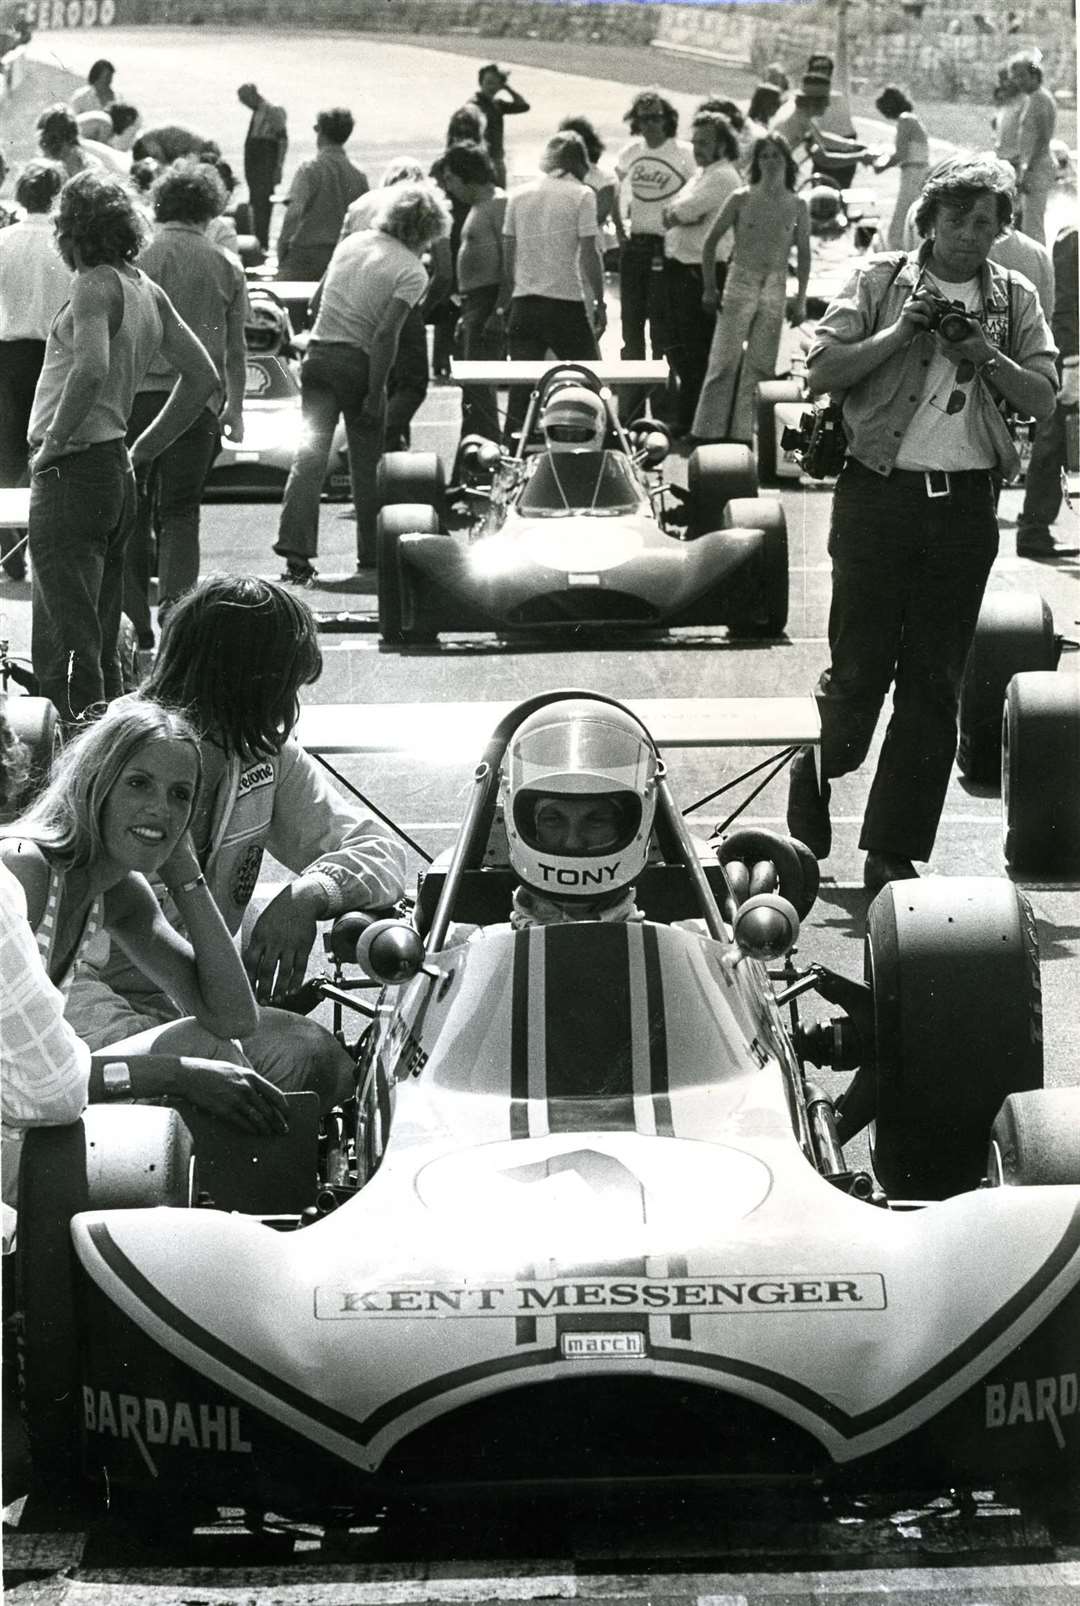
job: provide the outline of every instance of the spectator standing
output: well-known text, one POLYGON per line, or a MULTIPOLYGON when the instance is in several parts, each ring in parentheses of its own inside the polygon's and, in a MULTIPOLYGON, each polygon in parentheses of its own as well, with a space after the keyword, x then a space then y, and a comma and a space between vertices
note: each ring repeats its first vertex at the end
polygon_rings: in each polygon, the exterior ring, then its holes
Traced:
POLYGON ((863 879, 869 891, 918 874, 913 861, 930 858, 956 746, 956 718, 960 685, 984 589, 998 545, 995 476, 1015 474, 1019 459, 998 405, 1001 400, 1041 420, 1055 407, 1054 346, 1033 287, 987 261, 991 245, 1011 215, 1012 170, 992 158, 956 158, 941 165, 925 184, 917 219, 924 242, 916 261, 890 254, 866 257, 819 323, 807 360, 811 390, 841 392, 849 451, 834 492, 831 530, 832 598, 829 625, 830 661, 817 686, 822 728, 820 782, 808 748, 792 764, 787 815, 789 829, 823 859, 830 851, 829 793, 831 778, 854 771, 866 758, 885 695, 893 687, 892 712, 864 816, 859 845, 867 852, 863 879), (951 342, 933 331, 935 298, 962 301, 972 321, 967 337, 951 342))
POLYGON ((1021 53, 1010 60, 1010 71, 1013 82, 1026 97, 1018 129, 1019 147, 1017 173, 1017 190, 1022 199, 1022 214, 1018 228, 1037 241, 1045 245, 1045 216, 1048 194, 1054 180, 1055 166, 1050 147, 1056 124, 1056 101, 1044 84, 1042 69, 1030 54, 1021 53))
POLYGON ((480 69, 478 75, 479 88, 470 99, 477 106, 485 119, 483 138, 492 162, 497 185, 505 189, 507 173, 505 154, 504 120, 508 116, 524 114, 530 110, 530 104, 509 84, 509 72, 496 63, 490 63, 480 69))
MULTIPOLYGON (((44 360, 47 338, 53 320, 70 295, 71 273, 56 251, 51 211, 65 178, 59 164, 39 160, 27 163, 16 184, 15 199, 25 215, 0 232, 0 485, 11 488, 28 482, 27 431, 35 390, 44 360)), ((24 579, 23 533, 0 529, 0 552, 5 570, 11 579, 24 579)))
POLYGON ((719 113, 699 112, 692 122, 692 146, 699 170, 679 194, 664 206, 666 295, 671 317, 671 343, 668 354, 679 383, 678 412, 674 432, 677 436, 689 433, 707 369, 709 350, 715 326, 715 299, 711 311, 705 306, 702 260, 704 242, 710 228, 731 196, 740 188, 737 140, 727 120, 719 113))
POLYGON ((623 359, 645 358, 647 325, 654 358, 666 354, 669 334, 664 292, 664 208, 696 173, 692 148, 676 139, 679 115, 672 104, 653 89, 637 93, 624 117, 634 138, 620 151, 616 161, 616 173, 623 192, 628 195, 628 229, 618 207, 614 216, 620 241, 620 282, 623 359))
MULTIPOLYGON (((507 203, 506 192, 495 183, 494 168, 487 151, 476 145, 451 145, 442 159, 442 183, 449 196, 467 206, 456 265, 456 276, 461 300, 460 331, 462 354, 465 360, 499 360, 505 356, 505 329, 496 312, 502 278, 503 228, 507 203)), ((493 386, 462 386, 462 433, 480 433, 497 442, 501 434, 493 386)))
POLYGON ((724 117, 736 139, 738 151, 738 159, 737 164, 741 171, 748 171, 755 139, 760 136, 750 128, 746 117, 737 104, 729 99, 718 96, 710 96, 697 107, 697 112, 709 112, 716 113, 724 117))
POLYGON ((1035 558, 1074 556, 1078 550, 1075 533, 1071 542, 1057 543, 1050 528, 1057 518, 1062 504, 1062 474, 1067 462, 1066 435, 1069 412, 1075 417, 1080 394, 1078 387, 1080 364, 1078 333, 1078 304, 1080 300, 1077 227, 1071 224, 1059 232, 1052 251, 1055 288, 1051 329, 1059 351, 1060 388, 1053 416, 1038 423, 1026 477, 1024 501, 1018 522, 1017 555, 1035 558))
MULTIPOLYGON (((312 1088, 326 1107, 354 1092, 354 1060, 322 1025, 277 1005, 301 986, 319 922, 351 909, 385 908, 403 895, 404 854, 396 839, 333 788, 294 735, 301 689, 317 680, 323 666, 315 619, 300 597, 280 584, 251 577, 208 577, 176 605, 143 695, 155 706, 187 709, 200 729, 201 784, 188 830, 198 877, 204 879, 210 902, 235 942, 241 935, 265 852, 293 874, 251 923, 241 953, 256 993, 255 1023, 241 1035, 245 1059, 270 1081, 285 1090, 312 1088)), ((104 966, 82 968, 71 986, 67 1017, 93 1048, 144 1032, 160 1032, 178 1010, 139 953, 113 951, 104 966)), ((194 935, 189 910, 175 893, 171 875, 150 878, 163 915, 181 934, 194 935)))
POLYGON ((69 104, 74 115, 109 107, 117 99, 113 86, 116 66, 106 59, 98 59, 90 67, 86 83, 73 94, 69 104))
POLYGON ((602 243, 605 230, 609 226, 614 230, 613 217, 618 204, 618 184, 613 172, 600 163, 605 147, 588 117, 574 115, 563 118, 559 125, 559 132, 574 132, 580 135, 585 145, 588 159, 585 181, 595 194, 597 204, 598 246, 603 256, 602 243))
MULTIPOLYGON (((225 205, 225 188, 213 166, 190 161, 166 168, 152 189, 156 233, 138 257, 138 267, 167 294, 177 313, 206 350, 216 370, 217 385, 194 420, 158 455, 139 488, 136 522, 125 553, 124 607, 135 628, 140 651, 154 648, 149 598, 152 525, 156 521, 158 538, 158 625, 181 596, 195 585, 199 572, 200 506, 204 484, 219 449, 222 431, 236 444, 243 440, 243 403, 246 373, 244 322, 247 300, 242 267, 209 241, 205 230, 225 205)), ((140 437, 166 404, 178 375, 162 355, 152 360, 135 395, 127 430, 129 445, 140 437)))
POLYGON ((1023 274, 1036 289, 1040 306, 1047 321, 1052 322, 1055 304, 1055 280, 1054 265, 1050 251, 1026 234, 1009 227, 995 241, 989 253, 990 260, 1023 274))
POLYGON ((746 116, 746 124, 751 150, 758 139, 768 132, 770 124, 779 111, 782 101, 782 93, 776 85, 765 82, 756 86, 748 106, 746 116))
POLYGON ((354 128, 354 117, 347 108, 337 107, 318 112, 315 124, 317 154, 314 160, 301 163, 293 178, 277 245, 278 279, 319 280, 325 272, 340 234, 348 205, 369 191, 368 177, 348 160, 344 147, 354 128))
MULTIPOLYGON (((508 198, 503 227, 503 275, 496 313, 496 325, 506 319, 507 352, 511 360, 542 360, 550 350, 558 358, 595 358, 606 318, 603 274, 596 246, 596 198, 584 181, 588 160, 585 144, 577 133, 561 133, 549 140, 541 159, 542 177, 516 189, 508 198)), ((512 389, 507 420, 508 435, 520 429, 527 400, 524 389, 512 389)))
POLYGON ((309 586, 317 575, 311 560, 317 555, 319 501, 334 430, 339 416, 344 416, 357 525, 358 563, 367 568, 374 562, 376 507, 375 475, 382 448, 387 383, 406 316, 422 300, 429 279, 419 259, 433 240, 446 233, 449 219, 444 205, 432 184, 393 185, 374 229, 348 235, 335 249, 323 283, 317 314, 301 369, 301 394, 305 431, 286 484, 274 551, 286 558, 285 580, 309 586))
POLYGON ((60 163, 68 177, 86 170, 101 171, 104 165, 98 157, 89 153, 81 143, 75 118, 67 106, 57 103, 43 110, 38 119, 36 127, 39 148, 45 159, 60 163))
MULTIPOLYGON (((1026 102, 1026 95, 1013 80, 1009 64, 1005 64, 998 68, 997 81, 993 94, 995 109, 991 121, 994 137, 994 153, 1001 160, 1008 162, 1018 170, 1020 153, 1020 123, 1026 102)), ((1019 214, 1018 209, 1014 217, 1014 224, 1019 214)))
POLYGON ((118 182, 84 172, 63 186, 55 220, 56 238, 64 264, 74 272, 70 299, 53 321, 28 423, 31 478, 29 548, 33 566, 32 662, 42 690, 67 723, 122 689, 117 643, 121 606, 124 548, 135 520, 136 476, 196 418, 219 382, 211 360, 160 289, 133 265, 143 242, 143 224, 132 195, 118 182), (124 439, 136 392, 149 366, 161 354, 179 376, 165 407, 128 451, 124 439))
POLYGON ((696 439, 751 441, 756 385, 774 376, 785 311, 796 326, 805 318, 805 294, 810 270, 809 215, 806 200, 795 193, 796 164, 782 136, 768 133, 755 147, 750 170, 750 184, 732 194, 709 230, 703 249, 703 296, 706 309, 716 309, 714 258, 716 243, 730 228, 734 233, 734 244, 708 360, 708 369, 691 427, 696 439), (790 308, 787 304, 787 268, 793 242, 797 252, 798 289, 790 308))
POLYGON ((928 137, 924 126, 915 113, 912 103, 901 89, 893 85, 887 85, 875 100, 876 109, 886 118, 896 124, 894 151, 874 162, 874 172, 881 173, 894 165, 900 169, 900 185, 887 233, 887 242, 890 250, 903 249, 904 224, 910 207, 920 195, 928 173, 929 157, 928 137))
POLYGON ((255 84, 248 82, 239 87, 236 98, 252 112, 244 142, 244 170, 252 213, 253 230, 264 250, 269 248, 272 199, 275 188, 281 183, 288 142, 286 113, 283 107, 271 104, 260 93, 255 84))

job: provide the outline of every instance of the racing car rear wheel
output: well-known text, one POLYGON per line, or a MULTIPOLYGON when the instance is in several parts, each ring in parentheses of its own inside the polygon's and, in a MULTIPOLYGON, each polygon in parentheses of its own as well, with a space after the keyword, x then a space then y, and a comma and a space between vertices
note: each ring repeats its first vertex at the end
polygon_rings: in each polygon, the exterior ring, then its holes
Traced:
POLYGON ((29 1129, 23 1141, 19 1175, 16 1250, 16 1306, 19 1324, 21 1402, 28 1436, 34 1479, 52 1496, 73 1491, 80 1477, 80 1306, 70 1222, 80 1211, 168 1206, 186 1207, 192 1204, 192 1147, 190 1134, 175 1110, 137 1105, 93 1105, 72 1125, 29 1129))
POLYGON ((980 1185, 993 1121, 1007 1095, 1041 1087, 1043 1074, 1039 962, 1034 917, 1024 893, 1002 878, 940 878, 890 882, 870 904, 865 950, 865 972, 873 994, 877 1074, 873 1167, 886 1193, 901 1198, 937 1200, 980 1185))
POLYGON ((756 389, 755 412, 755 454, 758 484, 762 487, 773 487, 782 483, 778 473, 779 445, 776 423, 776 409, 780 404, 798 403, 804 399, 804 388, 798 380, 775 380, 761 383, 756 389))
POLYGON ((441 460, 435 452, 385 452, 378 465, 376 488, 379 506, 386 507, 401 504, 423 504, 441 510, 445 486, 445 478, 441 460))
POLYGON ((0 698, 0 703, 13 737, 26 748, 28 773, 11 799, 0 798, 0 824, 12 819, 25 808, 47 780, 52 761, 59 747, 61 738, 56 710, 49 698, 7 695, 0 698))
POLYGON ((991 1186, 1036 1186, 1053 1185, 1080 1186, 1080 1086, 1037 1090, 1009 1095, 993 1123, 986 1175, 991 1186))
POLYGON ((381 637, 386 642, 396 644, 432 643, 437 639, 437 631, 416 618, 414 595, 400 559, 399 544, 401 536, 414 533, 440 534, 440 524, 434 507, 422 504, 403 504, 385 508, 378 515, 376 529, 378 611, 381 637))
POLYGON ((692 538, 722 527, 724 509, 732 499, 756 497, 758 486, 753 456, 749 447, 742 445, 715 445, 695 448, 688 460, 689 521, 688 535, 692 538))
POLYGON ((1069 872, 1080 864, 1080 678, 1044 670, 1015 675, 1007 686, 1002 737, 1002 802, 1005 859, 1013 870, 1069 872))
POLYGON ((1008 682, 1018 672, 1055 669, 1059 651, 1050 610, 1041 597, 1031 590, 1012 593, 990 592, 984 597, 961 689, 959 715, 958 770, 971 781, 997 784, 1000 772, 1003 703, 1008 682))
POLYGON ((759 637, 779 636, 783 633, 788 617, 789 587, 788 542, 786 519, 779 499, 768 497, 740 497, 728 502, 722 517, 722 528, 761 529, 764 539, 758 554, 733 580, 739 604, 728 621, 731 634, 759 637))

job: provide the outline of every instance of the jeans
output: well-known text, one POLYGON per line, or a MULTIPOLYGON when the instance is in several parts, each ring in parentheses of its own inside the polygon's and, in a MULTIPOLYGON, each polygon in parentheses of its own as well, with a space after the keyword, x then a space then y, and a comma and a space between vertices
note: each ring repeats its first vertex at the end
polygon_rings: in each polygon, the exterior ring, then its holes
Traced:
MULTIPOLYGON (((595 359, 598 355, 597 344, 583 302, 536 296, 523 296, 512 299, 507 327, 507 350, 510 360, 541 361, 551 352, 558 359, 595 359)), ((507 439, 520 430, 528 404, 529 390, 525 385, 511 388, 506 424, 507 439)))
MULTIPOLYGON (((495 283, 463 293, 459 327, 463 357, 465 361, 502 360, 506 354, 504 337, 502 330, 488 330, 485 326, 498 301, 499 285, 495 283)), ((495 387, 483 385, 462 386, 461 396, 462 414, 462 434, 478 433, 495 442, 501 439, 495 387)))
POLYGON ((665 264, 670 325, 669 360, 679 381, 677 425, 684 431, 690 431, 707 369, 708 357, 715 326, 715 317, 702 307, 703 274, 701 266, 668 259, 665 264))
POLYGON ((44 361, 45 341, 27 339, 0 342, 0 486, 13 487, 26 484, 28 458, 27 431, 36 384, 44 361))
MULTIPOLYGON (((180 436, 156 458, 138 501, 135 526, 125 552, 124 609, 136 629, 140 648, 154 645, 149 599, 153 525, 156 514, 158 533, 158 602, 172 604, 197 583, 200 563, 200 506, 203 488, 221 443, 217 414, 206 408, 180 436)), ((137 392, 130 417, 127 437, 129 445, 147 428, 168 400, 168 391, 137 392)))
POLYGON ((646 357, 645 332, 648 323, 653 356, 658 359, 667 352, 670 336, 663 255, 664 239, 662 235, 629 235, 620 254, 620 286, 622 343, 621 354, 624 359, 642 359, 646 357))
POLYGON ((821 773, 826 780, 856 770, 866 757, 887 691, 893 687, 892 710, 864 816, 860 848, 926 861, 930 857, 956 750, 959 692, 983 594, 999 541, 990 471, 954 477, 952 495, 929 499, 921 475, 896 473, 883 478, 849 456, 835 487, 829 545, 832 567, 832 598, 829 620, 830 664, 819 680, 817 696, 821 718, 821 773))
POLYGON ((752 437, 754 392, 758 384, 775 376, 786 302, 786 271, 762 274, 731 263, 725 282, 722 307, 716 322, 705 378, 692 427, 694 435, 703 439, 727 439, 749 443, 752 437))
POLYGON ((1025 495, 1018 523, 1018 541, 1022 544, 1025 534, 1048 534, 1059 513, 1062 500, 1061 472, 1066 462, 1066 423, 1068 410, 1058 405, 1050 418, 1037 423, 1025 480, 1025 495))
POLYGON ((336 343, 321 343, 309 346, 301 368, 301 394, 304 431, 285 488, 274 551, 285 556, 310 560, 317 555, 320 497, 338 416, 344 417, 357 526, 358 563, 371 564, 374 560, 377 505, 376 472, 382 449, 383 423, 373 423, 360 416, 368 390, 369 356, 359 347, 336 343))
POLYGON ((385 450, 407 450, 410 443, 409 428, 412 420, 427 395, 430 375, 426 330, 423 315, 419 307, 412 307, 406 317, 399 336, 397 351, 388 379, 385 424, 385 450))
POLYGON ((124 440, 113 439, 65 456, 31 478, 29 545, 33 568, 32 617, 32 663, 43 694, 54 703, 63 722, 70 724, 89 708, 119 695, 123 689, 117 642, 122 606, 124 548, 135 522, 136 485, 124 440))

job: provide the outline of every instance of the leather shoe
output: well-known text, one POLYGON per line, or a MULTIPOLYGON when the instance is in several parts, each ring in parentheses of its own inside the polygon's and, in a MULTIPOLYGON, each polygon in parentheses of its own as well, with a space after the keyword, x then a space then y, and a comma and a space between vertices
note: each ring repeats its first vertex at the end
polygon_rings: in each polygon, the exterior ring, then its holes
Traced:
POLYGON ((1080 548, 1057 542, 1049 531, 1028 530, 1018 533, 1016 550, 1018 556, 1034 558, 1056 558, 1078 555, 1080 548))
POLYGON ((786 820, 789 833, 807 846, 818 860, 827 858, 831 849, 831 823, 829 815, 830 786, 826 779, 819 784, 814 749, 808 748, 800 751, 791 762, 786 820))
POLYGON ((893 881, 919 878, 919 873, 910 859, 894 854, 868 850, 864 866, 864 886, 874 896, 887 884, 893 881))

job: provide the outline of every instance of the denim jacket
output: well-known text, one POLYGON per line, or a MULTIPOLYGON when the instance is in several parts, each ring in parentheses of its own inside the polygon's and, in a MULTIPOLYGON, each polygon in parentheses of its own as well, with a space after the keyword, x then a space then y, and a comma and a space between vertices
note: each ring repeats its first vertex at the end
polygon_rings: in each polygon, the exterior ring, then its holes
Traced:
MULTIPOLYGON (((934 345, 934 334, 924 331, 842 395, 843 420, 850 453, 866 467, 885 477, 892 471, 905 432, 918 407, 934 345)), ((932 242, 925 241, 916 256, 897 269, 898 253, 876 254, 863 259, 819 323, 806 360, 812 366, 815 355, 830 346, 856 343, 896 322, 932 251, 932 242)), ((1039 355, 1047 359, 1037 370, 1052 380, 1056 347, 1033 285, 1022 275, 986 261, 981 270, 985 333, 989 341, 1023 366, 1039 355)), ((981 433, 996 455, 998 470, 1008 479, 1019 473, 1020 461, 994 394, 981 378, 973 389, 971 428, 981 433)))

